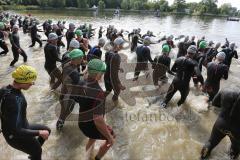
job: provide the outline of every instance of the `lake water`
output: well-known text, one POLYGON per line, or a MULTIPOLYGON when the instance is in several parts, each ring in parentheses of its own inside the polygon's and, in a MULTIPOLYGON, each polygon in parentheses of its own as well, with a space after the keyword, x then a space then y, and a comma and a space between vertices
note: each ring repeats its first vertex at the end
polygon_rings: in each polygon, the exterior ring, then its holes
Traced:
MULTIPOLYGON (((201 148, 208 139, 213 125, 219 112, 217 109, 212 108, 208 110, 205 101, 206 96, 195 90, 191 81, 191 92, 186 102, 182 107, 181 114, 176 108, 176 104, 180 96, 179 93, 174 96, 168 109, 164 110, 159 110, 159 104, 163 96, 160 92, 154 90, 153 84, 151 78, 141 77, 138 82, 133 82, 127 78, 133 76, 133 67, 131 62, 136 62, 135 55, 128 50, 121 51, 122 63, 125 73, 120 75, 123 84, 127 86, 127 90, 121 93, 121 105, 115 108, 111 108, 113 105, 109 97, 108 97, 106 106, 112 109, 106 114, 107 121, 113 128, 117 136, 116 143, 103 159, 106 160, 194 160, 199 158, 201 148)), ((158 37, 171 34, 175 36, 184 35, 195 36, 199 38, 205 35, 207 41, 211 40, 224 43, 226 36, 230 42, 235 42, 239 46, 240 38, 240 22, 228 22, 223 18, 177 16, 166 16, 158 18, 150 15, 140 14, 129 15, 124 14, 119 18, 113 18, 108 14, 97 17, 91 12, 84 12, 59 10, 57 11, 31 11, 31 14, 41 20, 52 19, 56 22, 62 20, 79 24, 89 23, 93 24, 93 28, 98 28, 102 25, 105 29, 108 25, 113 25, 118 29, 122 29, 130 31, 135 28, 141 28, 143 34, 150 30, 158 37)), ((57 94, 50 92, 49 85, 49 77, 44 68, 44 57, 43 48, 39 48, 38 44, 33 48, 28 48, 31 42, 30 36, 24 35, 20 30, 21 40, 21 45, 25 50, 29 58, 28 65, 31 65, 37 69, 39 75, 35 85, 28 91, 24 91, 28 104, 28 118, 31 123, 41 123, 47 125, 52 129, 52 133, 49 139, 43 147, 43 160, 84 160, 88 157, 85 151, 86 138, 80 131, 76 122, 66 122, 62 133, 56 133, 55 126, 57 120, 56 111, 59 107, 57 94)), ((0 149, 1 159, 6 160, 20 160, 27 159, 27 155, 21 152, 15 150, 8 146, 2 136, 0 136, 0 149)), ((0 86, 6 85, 11 83, 11 69, 9 65, 12 59, 12 54, 10 51, 7 56, 0 57, 0 86)), ((222 88, 229 87, 235 88, 239 87, 239 72, 240 62, 234 59, 228 80, 221 83, 222 88)), ((224 159, 228 159, 227 153, 231 143, 227 137, 218 145, 212 153, 211 158, 215 160, 224 159)), ((153 57, 160 53, 161 44, 150 45, 153 57)), ((97 41, 97 35, 89 41, 91 45, 96 45, 97 41)), ((171 56, 174 61, 177 50, 173 49, 171 56)), ((22 57, 15 66, 22 65, 22 57)), ((162 91, 166 91, 168 85, 162 87, 162 91)), ((78 112, 78 105, 76 105, 74 113, 78 112)), ((202 75, 206 76, 205 68, 202 75)), ((30 12, 20 12, 24 15, 30 12)), ((42 33, 42 39, 47 39, 42 33)), ((60 52, 62 53, 66 52, 64 48, 60 52)), ((171 83, 172 76, 169 80, 171 83)), ((176 44, 180 41, 175 41, 176 44)))

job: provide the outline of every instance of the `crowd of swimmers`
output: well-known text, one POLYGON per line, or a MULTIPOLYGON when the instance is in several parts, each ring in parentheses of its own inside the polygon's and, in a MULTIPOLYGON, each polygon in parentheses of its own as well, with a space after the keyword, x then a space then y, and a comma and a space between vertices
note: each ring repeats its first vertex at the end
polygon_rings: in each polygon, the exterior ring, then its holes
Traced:
MULTIPOLYGON (((179 90, 181 97, 177 104, 179 107, 185 102, 190 90, 189 84, 192 78, 195 87, 203 92, 208 94, 208 103, 216 107, 220 107, 221 111, 213 127, 211 135, 209 139, 202 149, 200 155, 202 160, 209 157, 212 150, 225 136, 229 136, 231 141, 230 155, 231 159, 237 159, 240 152, 240 92, 231 90, 220 89, 220 83, 221 79, 227 80, 233 56, 237 60, 238 56, 235 43, 231 43, 226 39, 226 44, 215 43, 212 41, 208 41, 203 37, 196 41, 194 36, 190 38, 182 35, 176 38, 175 40, 185 39, 176 44, 174 44, 174 36, 165 36, 154 42, 150 38, 155 37, 151 31, 142 35, 140 27, 128 33, 127 39, 124 36, 124 30, 119 30, 110 25, 106 28, 106 35, 103 35, 105 31, 101 26, 97 36, 96 29, 86 24, 77 26, 73 23, 69 23, 67 28, 65 22, 58 21, 55 25, 52 20, 46 20, 41 26, 39 21, 30 15, 23 18, 17 15, 12 15, 8 13, 2 13, 0 16, 0 46, 3 50, 0 54, 4 56, 8 54, 9 48, 6 42, 9 37, 13 56, 13 59, 9 66, 13 67, 17 63, 20 55, 22 56, 24 63, 28 61, 27 54, 21 46, 21 38, 18 31, 22 31, 24 35, 30 34, 32 44, 28 47, 34 47, 37 42, 41 48, 44 42, 38 32, 44 32, 46 36, 47 41, 44 47, 45 62, 44 67, 50 77, 50 86, 51 90, 55 90, 60 87, 61 93, 59 97, 59 101, 61 105, 61 111, 56 124, 56 130, 61 132, 67 119, 73 110, 76 103, 79 103, 79 114, 78 125, 83 134, 89 139, 86 145, 86 151, 92 148, 97 140, 104 140, 94 160, 99 160, 104 156, 114 143, 116 137, 114 131, 105 121, 105 99, 113 91, 112 101, 117 105, 121 91, 127 89, 119 77, 119 72, 125 72, 121 67, 121 57, 119 53, 126 48, 125 44, 130 45, 129 53, 135 52, 137 61, 134 73, 133 81, 138 81, 140 73, 149 71, 148 66, 151 62, 153 71, 152 77, 154 86, 159 87, 167 83, 169 75, 174 76, 170 86, 163 100, 161 101, 160 108, 166 108, 174 95, 179 90), (158 45, 162 42, 160 54, 152 58, 150 47, 148 47, 152 44, 158 45), (172 49, 178 47, 177 58, 171 67, 171 59, 169 55, 172 49), (98 37, 98 44, 94 46, 89 45, 89 38, 98 37), (106 49, 106 45, 111 47, 105 54, 103 59, 102 48, 106 49), (105 91, 101 88, 99 83, 102 78, 104 79, 105 91), (205 80, 202 72, 204 66, 208 72, 205 80), (60 54, 65 46, 67 50, 64 54, 60 54), (62 63, 61 68, 57 68, 57 62, 62 63), (67 44, 62 41, 65 36, 67 44)), ((29 159, 36 160, 41 160, 42 154, 42 145, 48 138, 51 132, 49 127, 41 125, 29 124, 26 116, 27 102, 21 90, 27 90, 33 85, 38 75, 36 69, 27 65, 21 65, 15 69, 12 73, 13 82, 7 86, 1 88, 0 93, 0 112, 2 131, 4 137, 7 143, 14 148, 24 152, 29 155, 29 159)))

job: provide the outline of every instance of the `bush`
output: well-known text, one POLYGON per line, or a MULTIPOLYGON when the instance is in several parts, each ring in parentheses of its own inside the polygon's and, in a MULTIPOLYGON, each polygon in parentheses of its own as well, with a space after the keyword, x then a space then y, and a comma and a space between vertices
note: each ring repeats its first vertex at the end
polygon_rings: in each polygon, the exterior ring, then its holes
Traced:
POLYGON ((105 8, 105 2, 101 0, 98 2, 98 6, 100 10, 104 10, 105 8))

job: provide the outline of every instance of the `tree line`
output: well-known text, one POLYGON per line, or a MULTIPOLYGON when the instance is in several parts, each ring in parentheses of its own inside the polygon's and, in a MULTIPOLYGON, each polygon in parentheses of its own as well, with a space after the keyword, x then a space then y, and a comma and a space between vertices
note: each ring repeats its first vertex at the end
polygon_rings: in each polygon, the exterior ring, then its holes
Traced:
POLYGON ((190 3, 186 3, 186 0, 174 0, 174 3, 170 6, 167 0, 152 1, 144 0, 0 0, 0 5, 14 5, 12 4, 20 5, 34 5, 42 7, 52 7, 56 8, 67 7, 86 8, 90 8, 94 6, 99 6, 100 9, 109 8, 118 8, 126 10, 157 10, 161 12, 186 12, 190 14, 196 15, 211 14, 216 14, 236 16, 240 16, 240 10, 232 6, 229 2, 224 4, 218 8, 217 3, 219 2, 216 0, 203 0, 197 4, 196 2, 190 3))

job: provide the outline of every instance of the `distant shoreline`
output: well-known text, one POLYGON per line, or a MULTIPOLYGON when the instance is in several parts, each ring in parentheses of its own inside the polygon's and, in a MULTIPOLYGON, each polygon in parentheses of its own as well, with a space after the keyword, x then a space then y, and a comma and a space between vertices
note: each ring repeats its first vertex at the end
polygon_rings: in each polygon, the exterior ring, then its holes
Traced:
MULTIPOLYGON (((59 8, 45 7, 44 8, 39 6, 31 6, 13 5, 2 5, 4 6, 0 6, 0 11, 14 10, 19 11, 27 11, 40 10, 38 11, 44 10, 48 11, 47 10, 51 11, 55 10, 59 10, 59 8)), ((192 14, 184 12, 160 12, 160 18, 161 16, 172 15, 178 15, 195 16, 201 16, 218 17, 226 17, 224 18, 231 17, 227 15, 213 14, 206 13, 201 15, 196 14, 192 14)), ((120 12, 125 13, 136 13, 141 14, 154 15, 155 11, 151 10, 125 10, 121 9, 120 12)), ((75 8, 69 7, 71 8, 65 7, 67 8, 61 8, 61 10, 72 11, 93 11, 97 9, 93 9, 89 8, 90 9, 84 8, 75 8)), ((106 13, 112 12, 112 13, 117 9, 105 9, 101 11, 98 12, 103 13, 108 12, 106 13)))

